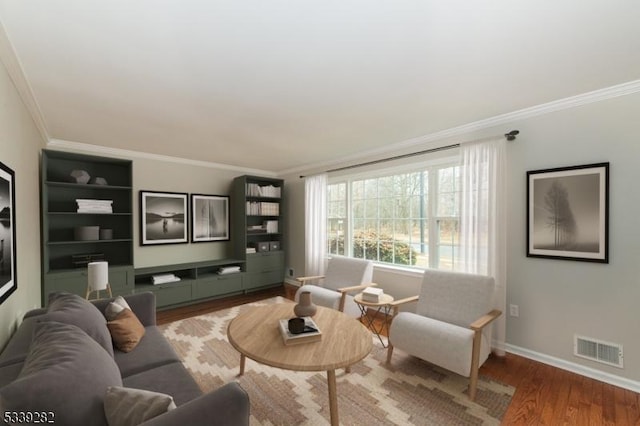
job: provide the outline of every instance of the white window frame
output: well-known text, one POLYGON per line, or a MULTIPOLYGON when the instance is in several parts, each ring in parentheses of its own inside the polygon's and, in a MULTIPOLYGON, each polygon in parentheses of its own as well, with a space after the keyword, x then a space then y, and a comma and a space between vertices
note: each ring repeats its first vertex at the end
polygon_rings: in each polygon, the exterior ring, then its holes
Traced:
MULTIPOLYGON (((427 214, 428 232, 428 268, 439 268, 439 224, 443 219, 450 220, 451 216, 438 216, 438 199, 439 175, 438 170, 446 168, 459 166, 459 157, 455 155, 424 162, 410 164, 388 168, 371 170, 363 172, 329 177, 328 185, 345 183, 345 192, 346 224, 344 228, 344 256, 353 257, 353 240, 352 236, 354 223, 354 219, 352 211, 352 195, 353 182, 368 179, 376 179, 394 175, 429 171, 428 188, 428 210, 427 214)), ((387 266, 423 270, 423 266, 408 265, 374 261, 377 264, 387 266)), ((459 224, 460 215, 452 217, 457 219, 459 224)), ((453 254, 454 263, 453 267, 455 270, 455 254, 453 254)))

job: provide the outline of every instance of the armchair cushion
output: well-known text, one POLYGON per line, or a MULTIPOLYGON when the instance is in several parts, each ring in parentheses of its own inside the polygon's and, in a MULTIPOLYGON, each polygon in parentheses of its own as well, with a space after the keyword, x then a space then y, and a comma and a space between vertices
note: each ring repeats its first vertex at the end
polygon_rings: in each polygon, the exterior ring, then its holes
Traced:
POLYGON ((417 314, 467 328, 476 320, 487 313, 492 309, 494 290, 494 278, 486 276, 455 272, 432 270, 427 270, 425 273, 416 310, 417 314))
MULTIPOLYGON (((466 377, 470 377, 473 338, 474 334, 473 330, 408 312, 401 312, 392 320, 390 332, 390 341, 392 345, 397 347, 412 355, 422 359, 466 377)), ((480 365, 488 358, 490 351, 489 343, 483 334, 480 352, 480 365)))
POLYGON ((323 284, 323 287, 333 290, 337 290, 344 287, 348 287, 372 282, 373 264, 370 260, 335 256, 329 260, 323 284))

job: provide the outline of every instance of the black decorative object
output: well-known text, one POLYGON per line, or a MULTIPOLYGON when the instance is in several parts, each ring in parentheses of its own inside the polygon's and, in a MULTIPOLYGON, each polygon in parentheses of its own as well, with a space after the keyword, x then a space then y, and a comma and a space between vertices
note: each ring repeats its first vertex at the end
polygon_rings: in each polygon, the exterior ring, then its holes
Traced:
POLYGON ((608 233, 609 163, 592 164, 532 171, 527 172, 527 198, 528 202, 527 217, 527 256, 593 262, 608 263, 608 233))

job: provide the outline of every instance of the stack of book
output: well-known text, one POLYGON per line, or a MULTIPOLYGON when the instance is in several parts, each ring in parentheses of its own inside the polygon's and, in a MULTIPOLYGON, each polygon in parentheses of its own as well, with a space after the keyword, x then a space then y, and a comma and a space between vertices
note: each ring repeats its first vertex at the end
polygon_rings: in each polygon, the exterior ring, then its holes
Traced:
POLYGON ((248 196, 256 197, 260 197, 281 198, 281 187, 276 187, 272 185, 267 185, 261 186, 256 183, 248 183, 246 188, 248 196))
POLYGON ((250 234, 254 234, 267 233, 267 229, 262 225, 253 225, 247 227, 247 233, 250 234))
POLYGON ((377 303, 381 302, 380 301, 380 297, 384 294, 383 289, 375 287, 366 287, 362 292, 362 300, 366 302, 377 303))
POLYGON ((291 333, 288 328, 288 319, 279 319, 279 329, 283 339, 284 344, 288 346, 293 345, 313 342, 321 340, 322 334, 316 323, 309 317, 303 317, 305 321, 305 332, 298 334, 291 333))
POLYGON ((262 202, 246 201, 246 214, 250 215, 279 216, 279 203, 267 202, 262 202))
POLYGON ((174 274, 160 274, 158 275, 153 275, 152 277, 152 281, 153 285, 157 285, 167 283, 180 281, 180 278, 178 277, 174 274))
POLYGON ((83 199, 75 199, 78 206, 77 211, 79 213, 106 213, 108 214, 113 213, 112 206, 113 200, 83 199))
POLYGON ((222 275, 236 273, 240 272, 240 266, 225 266, 227 267, 222 267, 218 269, 217 274, 222 275))

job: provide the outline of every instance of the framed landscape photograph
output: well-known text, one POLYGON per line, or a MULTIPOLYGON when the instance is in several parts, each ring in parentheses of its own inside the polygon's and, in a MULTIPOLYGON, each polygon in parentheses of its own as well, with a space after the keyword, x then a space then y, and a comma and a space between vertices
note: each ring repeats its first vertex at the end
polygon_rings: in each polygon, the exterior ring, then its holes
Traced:
POLYGON ((191 214, 192 242, 200 242, 225 241, 230 239, 229 216, 229 197, 225 196, 198 194, 191 194, 191 214))
POLYGON ((593 262, 608 263, 608 212, 609 162, 533 171, 527 172, 527 256, 593 262))
POLYGON ((140 245, 147 245, 188 243, 188 194, 184 193, 174 193, 150 191, 140 191, 140 245))
POLYGON ((17 288, 16 238, 15 213, 15 172, 4 164, 0 162, 0 303, 4 302, 17 288))

